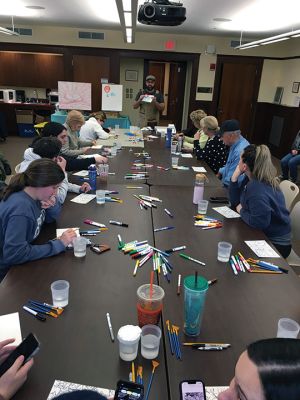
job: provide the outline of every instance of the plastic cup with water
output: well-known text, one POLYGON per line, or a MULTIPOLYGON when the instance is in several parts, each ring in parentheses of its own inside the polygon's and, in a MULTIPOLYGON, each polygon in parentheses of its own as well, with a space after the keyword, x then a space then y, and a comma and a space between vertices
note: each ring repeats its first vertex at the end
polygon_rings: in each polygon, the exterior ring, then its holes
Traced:
POLYGON ((232 248, 232 244, 228 242, 219 242, 218 245, 217 260, 221 262, 228 262, 230 257, 232 248))
POLYGON ((158 357, 161 335, 161 329, 156 325, 146 325, 142 327, 141 338, 141 352, 142 356, 146 359, 154 359, 158 357))
POLYGON ((291 319, 287 318, 282 318, 278 320, 278 324, 277 337, 280 338, 297 338, 300 330, 300 328, 299 324, 295 321, 291 319))
POLYGON ((199 200, 198 203, 198 214, 199 214, 203 215, 207 213, 208 203, 208 201, 206 200, 199 200))
POLYGON ((98 205, 104 205, 105 203, 105 192, 106 194, 105 190, 97 190, 96 193, 96 201, 98 205))
POLYGON ((72 240, 74 252, 75 257, 82 257, 86 256, 86 250, 87 242, 86 238, 85 238, 81 236, 74 238, 73 241, 72 240))
POLYGON ((68 305, 69 299, 69 288, 70 286, 68 281, 63 280, 54 281, 51 285, 52 298, 52 302, 55 307, 64 307, 68 305))

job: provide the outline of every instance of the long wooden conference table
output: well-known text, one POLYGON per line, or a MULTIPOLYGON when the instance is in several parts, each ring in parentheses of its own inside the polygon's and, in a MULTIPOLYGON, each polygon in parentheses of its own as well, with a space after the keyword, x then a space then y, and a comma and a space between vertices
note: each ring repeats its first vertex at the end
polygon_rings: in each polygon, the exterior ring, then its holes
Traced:
MULTIPOLYGON (((209 386, 227 385, 232 377, 238 356, 250 342, 263 338, 276 336, 278 318, 286 316, 300 321, 300 287, 298 278, 282 258, 276 260, 276 264, 289 268, 289 273, 280 275, 248 274, 234 275, 228 263, 217 262, 217 243, 223 239, 233 243, 233 253, 240 251, 247 257, 256 257, 243 241, 265 239, 263 233, 250 228, 239 219, 225 219, 209 206, 208 215, 223 219, 223 228, 205 231, 194 226, 193 216, 196 210, 192 200, 195 173, 191 171, 157 170, 156 165, 170 167, 171 161, 170 150, 164 148, 163 139, 145 143, 145 150, 150 153, 154 167, 148 170, 150 177, 145 181, 125 181, 124 176, 130 169, 139 149, 124 149, 115 157, 110 160, 110 170, 115 172, 102 187, 118 191, 123 203, 107 203, 103 206, 97 205, 95 199, 85 206, 68 201, 76 195, 69 193, 58 222, 45 226, 37 242, 42 243, 56 236, 56 228, 78 227, 90 229, 83 221, 87 218, 106 224, 109 229, 91 240, 110 245, 111 250, 99 256, 88 249, 85 259, 75 258, 71 250, 54 257, 24 264, 12 268, 0 285, 0 315, 19 311, 23 337, 34 331, 42 344, 25 386, 14 396, 16 400, 35 400, 46 399, 55 379, 106 388, 114 389, 119 379, 127 379, 132 365, 119 359, 118 341, 111 342, 106 321, 106 312, 110 313, 115 336, 120 326, 137 323, 136 302, 136 291, 139 286, 149 282, 152 262, 146 263, 133 278, 134 261, 117 249, 117 235, 120 234, 124 242, 147 239, 149 243, 162 250, 186 244, 186 254, 207 263, 203 267, 181 258, 175 252, 170 258, 174 270, 169 284, 161 274, 155 279, 165 289, 165 296, 161 324, 163 334, 158 360, 160 364, 155 374, 149 399, 179 399, 179 381, 186 379, 201 379, 209 386), (166 332, 166 319, 180 327, 180 341, 196 341, 183 335, 183 289, 180 297, 176 294, 178 273, 184 277, 196 271, 208 279, 218 279, 217 283, 209 287, 199 341, 231 343, 231 348, 221 351, 198 351, 182 346, 182 361, 171 355, 166 332), (67 279, 70 283, 70 294, 69 305, 58 319, 48 318, 44 324, 22 310, 22 306, 30 299, 51 303, 50 283, 58 279, 67 279), (156 209, 141 210, 133 194, 145 194, 158 197, 163 201, 156 209), (110 218, 130 224, 128 228, 109 225, 110 218), (170 225, 176 226, 173 230, 154 233, 152 229, 170 225), (126 189, 128 185, 144 187, 138 190, 126 189), (172 219, 163 211, 168 208, 174 215, 172 219)), ((205 198, 225 194, 224 190, 212 172, 208 171, 209 182, 205 189, 205 198)), ((142 358, 140 354, 134 364, 143 366, 144 383, 147 388, 152 367, 151 362, 142 358)), ((180 158, 180 165, 206 166, 195 160, 180 158)), ((71 177, 74 182, 79 178, 71 177)))

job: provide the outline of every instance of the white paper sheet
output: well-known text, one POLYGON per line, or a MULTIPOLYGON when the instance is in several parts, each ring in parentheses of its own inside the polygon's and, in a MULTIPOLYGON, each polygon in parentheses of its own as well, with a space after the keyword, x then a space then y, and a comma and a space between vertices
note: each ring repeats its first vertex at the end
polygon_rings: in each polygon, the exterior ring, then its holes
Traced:
POLYGON ((114 397, 114 390, 107 389, 90 386, 79 384, 67 382, 65 381, 55 380, 47 400, 51 400, 60 395, 78 390, 88 390, 96 392, 108 398, 114 397))
POLYGON ((99 156, 99 154, 97 153, 93 154, 87 154, 79 155, 78 158, 83 159, 95 157, 99 156))
POLYGON ((103 145, 93 145, 92 148, 95 149, 102 149, 103 145))
POLYGON ((192 169, 196 172, 200 172, 204 173, 207 172, 205 168, 203 167, 194 167, 193 165, 192 169))
POLYGON ((218 207, 214 207, 213 209, 222 215, 226 218, 240 218, 240 214, 230 209, 229 207, 225 206, 222 206, 218 207))
POLYGON ((280 255, 264 240, 259 240, 255 241, 245 241, 245 242, 258 257, 263 258, 265 257, 270 258, 280 258, 280 255))
POLYGON ((178 170, 188 170, 191 169, 187 166, 175 166, 177 167, 173 166, 172 167, 173 169, 178 170))
POLYGON ((2 341, 11 338, 15 338, 15 342, 11 345, 17 345, 21 343, 22 341, 21 329, 20 325, 19 314, 18 312, 14 313, 13 313, 0 316, 0 341, 2 341))
POLYGON ((96 198, 96 195, 92 194, 89 194, 83 193, 77 196, 70 200, 73 202, 80 204, 86 204, 90 202, 92 200, 96 198))
POLYGON ((73 174, 75 176, 85 177, 88 176, 88 171, 86 170, 83 170, 79 171, 73 174))
POLYGON ((193 158, 192 154, 188 153, 181 153, 181 157, 184 158, 193 158))

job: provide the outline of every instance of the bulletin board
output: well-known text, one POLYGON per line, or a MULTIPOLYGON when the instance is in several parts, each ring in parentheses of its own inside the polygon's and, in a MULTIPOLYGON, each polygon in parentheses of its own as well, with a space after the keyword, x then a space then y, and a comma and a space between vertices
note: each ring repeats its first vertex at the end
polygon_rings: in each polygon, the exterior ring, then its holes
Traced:
POLYGON ((91 101, 91 83, 70 82, 64 81, 58 81, 58 89, 59 107, 60 109, 69 110, 73 109, 80 110, 92 110, 91 101))
POLYGON ((102 110, 105 111, 122 111, 123 93, 123 85, 109 84, 102 84, 102 110))

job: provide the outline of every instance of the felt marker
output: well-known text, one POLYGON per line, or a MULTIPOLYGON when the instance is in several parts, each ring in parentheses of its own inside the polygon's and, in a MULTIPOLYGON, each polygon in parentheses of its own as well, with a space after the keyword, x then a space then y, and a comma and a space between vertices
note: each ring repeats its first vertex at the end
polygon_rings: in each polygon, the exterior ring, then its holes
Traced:
POLYGON ((184 245, 182 246, 176 247, 171 249, 165 250, 166 253, 170 253, 186 249, 186 246, 184 245))
POLYGON ((208 285, 211 286, 216 283, 217 283, 217 279, 213 279, 208 281, 208 285))
POLYGON ((170 216, 172 219, 174 216, 169 210, 165 208, 164 210, 166 214, 170 216))
POLYGON ((23 309, 29 313, 33 315, 34 315, 35 318, 43 322, 46 321, 46 317, 45 317, 37 312, 33 310, 26 306, 23 306, 23 309))
POLYGON ((184 254, 185 253, 181 253, 179 254, 181 257, 194 262, 199 264, 205 266, 205 263, 202 262, 191 257, 184 254))
POLYGON ((113 225, 116 225, 124 227, 128 227, 128 224, 122 222, 111 220, 108 222, 113 225))
POLYGON ((108 313, 106 313, 107 322, 111 338, 112 342, 114 342, 114 335, 112 327, 110 318, 110 314, 108 313))
POLYGON ((177 295, 180 295, 181 287, 181 274, 179 274, 178 277, 177 291, 177 295))
POLYGON ((107 225, 103 224, 93 221, 89 219, 85 219, 84 222, 84 223, 95 226, 102 228, 105 228, 106 226, 107 225))
POLYGON ((174 229, 176 227, 172 226, 165 226, 167 227, 163 227, 154 229, 154 232, 158 232, 168 230, 174 229))

